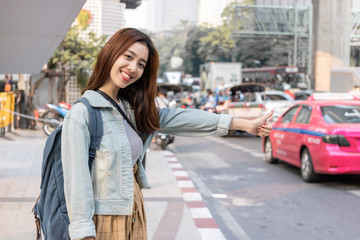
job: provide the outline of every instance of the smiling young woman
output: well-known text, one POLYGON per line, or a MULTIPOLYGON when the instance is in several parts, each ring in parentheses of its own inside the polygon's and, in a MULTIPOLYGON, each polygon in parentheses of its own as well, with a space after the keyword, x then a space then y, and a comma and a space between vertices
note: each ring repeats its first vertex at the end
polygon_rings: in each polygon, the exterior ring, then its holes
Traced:
POLYGON ((75 104, 65 118, 62 131, 62 154, 65 198, 70 219, 69 234, 72 239, 147 239, 146 220, 141 189, 148 186, 146 174, 142 162, 147 149, 151 141, 158 131, 174 135, 201 137, 213 134, 226 135, 229 130, 242 130, 262 137, 268 136, 271 130, 271 124, 266 121, 273 114, 271 113, 254 120, 250 120, 234 118, 228 115, 219 115, 200 110, 184 109, 157 108, 155 102, 157 87, 156 81, 159 64, 159 59, 157 51, 149 36, 136 29, 124 28, 114 34, 99 53, 93 73, 83 94, 94 108, 100 109, 103 125, 104 133, 102 137, 100 147, 97 151, 90 172, 88 165, 88 154, 90 139, 88 124, 89 118, 86 107, 81 104, 75 104), (119 108, 125 115, 120 114, 119 108))

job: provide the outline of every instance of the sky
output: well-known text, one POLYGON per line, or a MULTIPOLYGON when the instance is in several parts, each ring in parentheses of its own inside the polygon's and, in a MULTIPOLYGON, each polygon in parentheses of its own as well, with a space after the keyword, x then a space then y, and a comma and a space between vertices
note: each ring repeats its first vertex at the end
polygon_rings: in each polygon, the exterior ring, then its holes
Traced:
POLYGON ((125 9, 125 27, 139 28, 144 29, 146 28, 147 14, 147 9, 148 1, 146 0, 142 0, 142 2, 140 6, 135 9, 125 9))

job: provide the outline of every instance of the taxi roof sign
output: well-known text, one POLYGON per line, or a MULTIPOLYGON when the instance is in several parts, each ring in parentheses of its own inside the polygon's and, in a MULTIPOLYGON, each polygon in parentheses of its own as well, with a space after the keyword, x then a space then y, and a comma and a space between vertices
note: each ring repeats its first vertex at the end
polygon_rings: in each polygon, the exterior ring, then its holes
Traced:
POLYGON ((314 93, 307 99, 310 100, 355 100, 354 96, 352 94, 348 93, 333 93, 329 92, 327 93, 314 93))

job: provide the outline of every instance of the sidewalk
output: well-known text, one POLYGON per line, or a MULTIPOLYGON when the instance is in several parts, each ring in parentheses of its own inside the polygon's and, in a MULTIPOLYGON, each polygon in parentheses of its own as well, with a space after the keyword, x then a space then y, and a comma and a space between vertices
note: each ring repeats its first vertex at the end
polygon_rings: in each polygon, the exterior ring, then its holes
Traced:
MULTIPOLYGON (((34 204, 35 200, 39 193, 42 153, 46 138, 42 130, 15 130, 12 132, 6 132, 5 138, 0 138, 0 240, 30 240, 35 239, 35 225, 33 215, 31 211, 34 204)), ((192 240, 209 239, 204 237, 204 234, 198 228, 198 224, 194 219, 194 215, 184 200, 183 193, 179 186, 179 178, 175 176, 175 172, 168 160, 173 154, 167 151, 159 151, 152 148, 147 152, 146 168, 151 188, 143 190, 148 226, 148 239, 159 240, 192 240)))

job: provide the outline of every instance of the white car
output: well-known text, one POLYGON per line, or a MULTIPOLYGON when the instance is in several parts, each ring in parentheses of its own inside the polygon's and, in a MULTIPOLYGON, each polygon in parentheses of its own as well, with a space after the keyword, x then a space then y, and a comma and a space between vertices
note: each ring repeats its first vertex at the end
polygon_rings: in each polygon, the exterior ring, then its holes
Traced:
POLYGON ((238 86, 232 87, 230 90, 231 94, 230 99, 224 106, 223 112, 231 115, 235 117, 240 117, 244 118, 253 119, 258 117, 274 109, 273 121, 276 121, 281 114, 283 113, 291 106, 295 103, 293 98, 284 92, 282 91, 265 91, 264 87, 260 85, 256 84, 243 84, 238 86))
POLYGON ((259 93, 255 93, 257 99, 255 100, 257 101, 261 104, 263 104, 265 108, 265 112, 267 112, 271 110, 274 110, 273 119, 273 121, 277 121, 278 118, 290 107, 295 103, 294 99, 290 96, 284 92, 280 91, 267 91, 259 93))

